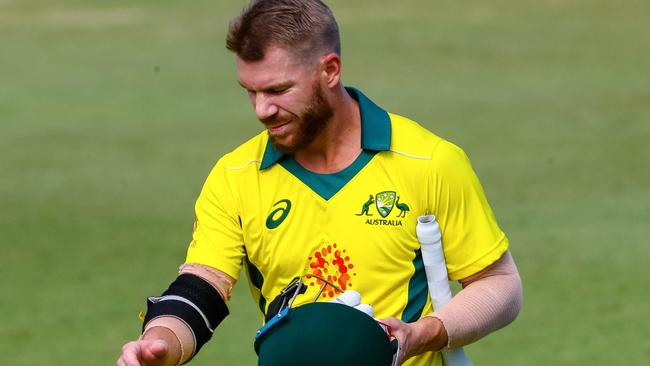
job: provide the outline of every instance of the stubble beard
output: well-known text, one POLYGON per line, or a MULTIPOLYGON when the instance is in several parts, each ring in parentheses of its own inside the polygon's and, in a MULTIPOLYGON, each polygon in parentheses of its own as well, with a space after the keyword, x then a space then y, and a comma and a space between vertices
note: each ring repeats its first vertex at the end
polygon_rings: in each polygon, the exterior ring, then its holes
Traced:
POLYGON ((313 88, 313 97, 311 102, 303 111, 299 116, 297 132, 293 143, 289 145, 280 143, 276 137, 269 135, 273 147, 277 150, 283 153, 288 154, 294 153, 309 146, 320 136, 327 126, 334 114, 333 109, 324 97, 320 86, 317 82, 313 88))

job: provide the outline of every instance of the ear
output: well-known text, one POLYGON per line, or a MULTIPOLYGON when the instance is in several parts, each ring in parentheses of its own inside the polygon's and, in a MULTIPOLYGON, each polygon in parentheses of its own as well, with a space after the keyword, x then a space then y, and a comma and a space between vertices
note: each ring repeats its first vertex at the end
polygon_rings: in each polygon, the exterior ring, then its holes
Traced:
POLYGON ((320 72, 322 81, 330 88, 337 86, 340 82, 341 72, 341 60, 340 56, 335 53, 331 53, 321 57, 320 64, 320 72))

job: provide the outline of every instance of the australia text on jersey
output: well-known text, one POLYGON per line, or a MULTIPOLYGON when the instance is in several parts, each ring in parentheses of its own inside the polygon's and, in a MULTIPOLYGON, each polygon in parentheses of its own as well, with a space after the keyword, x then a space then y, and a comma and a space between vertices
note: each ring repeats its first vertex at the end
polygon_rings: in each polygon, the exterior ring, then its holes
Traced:
POLYGON ((405 218, 411 209, 406 202, 400 202, 400 197, 396 191, 383 191, 377 193, 374 195, 370 194, 367 200, 362 204, 361 211, 354 215, 367 217, 365 223, 368 225, 395 226, 402 226, 402 222, 401 218, 405 218), (388 218, 395 207, 396 209, 397 215, 392 218, 388 218), (369 216, 374 216, 375 212, 381 218, 369 218, 369 216))

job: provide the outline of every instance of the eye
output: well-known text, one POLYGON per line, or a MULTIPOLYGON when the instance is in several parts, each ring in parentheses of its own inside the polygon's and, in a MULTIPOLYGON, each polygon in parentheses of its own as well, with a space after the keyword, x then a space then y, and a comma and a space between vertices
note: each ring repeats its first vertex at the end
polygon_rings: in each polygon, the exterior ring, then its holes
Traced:
POLYGON ((281 88, 276 88, 269 90, 269 94, 275 95, 279 95, 285 93, 290 88, 286 87, 279 87, 281 88))

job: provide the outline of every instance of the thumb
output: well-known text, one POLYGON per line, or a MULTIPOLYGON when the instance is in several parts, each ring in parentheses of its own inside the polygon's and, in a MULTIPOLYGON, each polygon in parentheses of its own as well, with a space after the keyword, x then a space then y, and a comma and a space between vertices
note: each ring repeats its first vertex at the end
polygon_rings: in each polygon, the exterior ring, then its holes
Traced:
POLYGON ((141 344, 141 354, 144 361, 150 362, 155 361, 159 361, 163 359, 167 356, 169 348, 167 342, 160 340, 156 340, 141 344))
POLYGON ((400 326, 402 322, 395 318, 391 317, 390 318, 386 318, 379 320, 383 323, 392 327, 398 327, 400 326))

